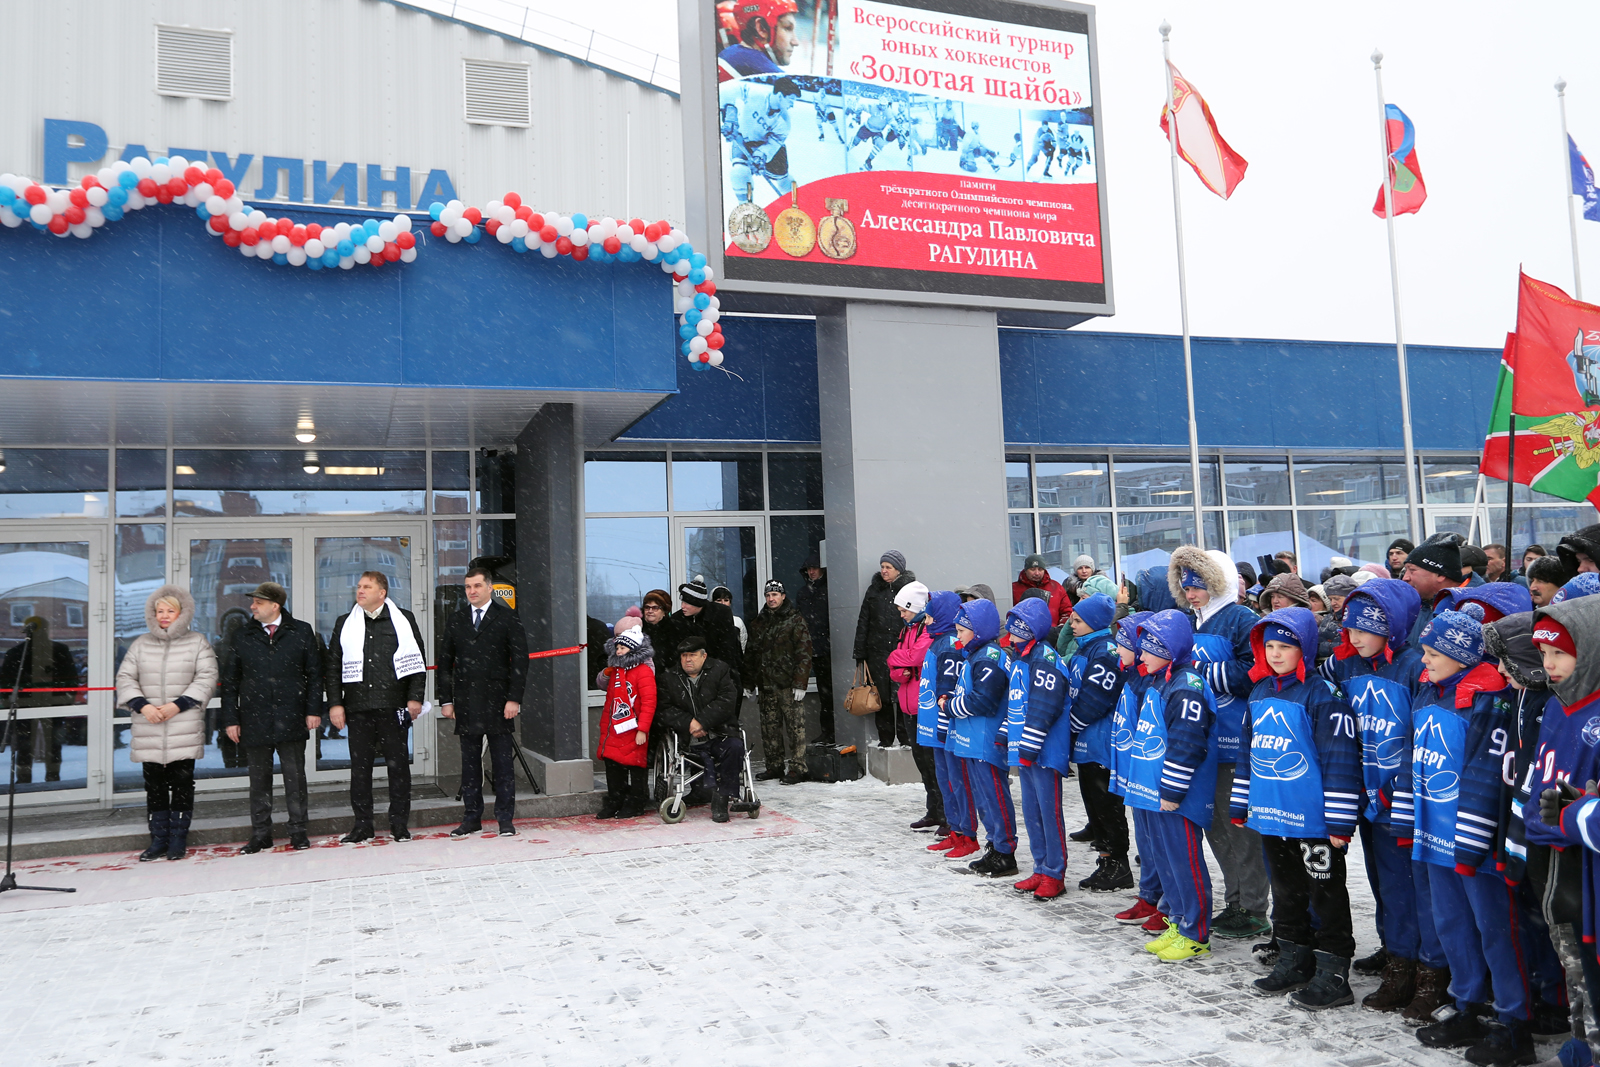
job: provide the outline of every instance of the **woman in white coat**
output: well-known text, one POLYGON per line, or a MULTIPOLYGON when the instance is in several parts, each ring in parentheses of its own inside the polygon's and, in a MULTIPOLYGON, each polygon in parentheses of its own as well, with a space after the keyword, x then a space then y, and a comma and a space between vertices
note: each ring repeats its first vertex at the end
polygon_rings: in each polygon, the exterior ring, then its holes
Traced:
POLYGON ((130 761, 142 763, 152 843, 139 857, 141 861, 184 858, 194 802, 194 764, 203 755, 205 739, 205 707, 218 685, 218 661, 206 637, 189 629, 196 609, 191 594, 177 586, 164 584, 151 595, 144 610, 149 633, 139 636, 130 647, 116 675, 117 704, 132 713, 130 761))

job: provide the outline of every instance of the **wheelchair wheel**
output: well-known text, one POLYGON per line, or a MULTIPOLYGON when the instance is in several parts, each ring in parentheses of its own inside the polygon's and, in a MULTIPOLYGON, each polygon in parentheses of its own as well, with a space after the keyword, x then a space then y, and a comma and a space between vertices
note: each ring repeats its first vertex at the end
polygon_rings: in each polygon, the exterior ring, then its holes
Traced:
POLYGON ((678 797, 672 796, 661 802, 659 809, 660 816, 664 823, 673 824, 681 822, 687 815, 687 806, 678 797))
POLYGON ((761 805, 759 799, 751 802, 751 809, 747 814, 748 819, 755 819, 759 818, 761 805))

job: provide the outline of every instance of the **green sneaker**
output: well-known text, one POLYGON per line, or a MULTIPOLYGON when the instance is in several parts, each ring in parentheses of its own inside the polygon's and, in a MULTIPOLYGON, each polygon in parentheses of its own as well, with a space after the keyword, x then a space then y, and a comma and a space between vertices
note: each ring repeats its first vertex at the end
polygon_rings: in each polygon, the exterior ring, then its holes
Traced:
POLYGON ((1211 930, 1217 936, 1232 939, 1243 939, 1271 933, 1272 926, 1269 920, 1239 907, 1230 905, 1213 920, 1211 930))
POLYGON ((1210 942, 1198 942, 1179 934, 1173 941, 1156 953, 1158 959, 1166 963, 1180 963, 1209 957, 1211 953, 1210 942))
POLYGON ((1156 938, 1146 943, 1145 950, 1152 953, 1158 954, 1176 939, 1181 937, 1177 924, 1169 919, 1167 923, 1167 930, 1156 938))

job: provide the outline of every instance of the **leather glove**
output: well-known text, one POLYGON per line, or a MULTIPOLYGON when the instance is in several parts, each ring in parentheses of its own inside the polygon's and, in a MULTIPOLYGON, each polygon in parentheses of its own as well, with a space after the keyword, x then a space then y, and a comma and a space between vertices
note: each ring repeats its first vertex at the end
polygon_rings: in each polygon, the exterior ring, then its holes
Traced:
POLYGON ((1567 781, 1558 781, 1553 788, 1544 790, 1540 795, 1539 805, 1541 821, 1551 826, 1559 826, 1563 809, 1583 795, 1567 781))
POLYGON ((795 688, 793 691, 793 699, 798 702, 803 700, 806 692, 805 688, 795 688))

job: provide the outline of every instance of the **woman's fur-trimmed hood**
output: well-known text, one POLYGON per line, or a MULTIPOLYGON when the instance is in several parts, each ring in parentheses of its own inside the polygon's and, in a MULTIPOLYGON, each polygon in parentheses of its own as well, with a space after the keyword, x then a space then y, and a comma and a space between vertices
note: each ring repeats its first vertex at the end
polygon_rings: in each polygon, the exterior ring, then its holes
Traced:
POLYGON ((607 666, 629 670, 644 663, 653 663, 654 651, 649 635, 643 633, 641 628, 634 628, 639 630, 642 642, 638 648, 632 648, 624 644, 619 646, 619 640, 615 637, 608 639, 604 646, 607 656, 607 666))
POLYGON ((147 599, 145 607, 145 619, 149 635, 156 640, 171 641, 189 632, 195 613, 195 601, 189 591, 177 585, 165 584, 154 591, 147 599), (168 629, 164 630, 159 626, 156 616, 157 601, 169 597, 176 599, 180 606, 180 614, 168 629))
POLYGON ((1211 600, 1197 612, 1201 625, 1224 607, 1237 601, 1239 594, 1239 575, 1236 565, 1226 554, 1216 550, 1202 550, 1198 546, 1186 545, 1178 548, 1173 552, 1167 573, 1167 585, 1175 602, 1181 608, 1186 605, 1182 587, 1183 572, 1187 570, 1195 572, 1205 584, 1211 600))

